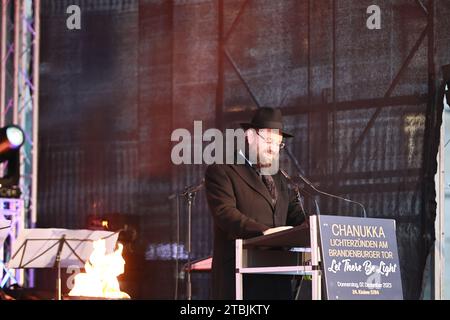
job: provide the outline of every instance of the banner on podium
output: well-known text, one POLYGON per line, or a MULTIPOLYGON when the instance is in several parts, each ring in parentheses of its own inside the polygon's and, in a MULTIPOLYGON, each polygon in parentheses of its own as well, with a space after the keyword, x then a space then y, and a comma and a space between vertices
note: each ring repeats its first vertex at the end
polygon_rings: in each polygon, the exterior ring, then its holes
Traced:
POLYGON ((324 216, 319 217, 319 229, 326 293, 328 300, 381 299, 403 299, 400 269, 395 228, 395 220, 387 219, 360 218, 336 216, 324 216))

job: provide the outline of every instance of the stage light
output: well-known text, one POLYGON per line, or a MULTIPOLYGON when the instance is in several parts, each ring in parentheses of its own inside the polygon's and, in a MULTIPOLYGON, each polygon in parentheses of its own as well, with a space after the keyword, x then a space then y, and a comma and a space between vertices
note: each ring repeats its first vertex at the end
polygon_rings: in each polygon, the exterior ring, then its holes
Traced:
POLYGON ((0 157, 5 155, 20 148, 23 144, 25 139, 24 133, 20 127, 12 125, 0 129, 0 157))
MULTIPOLYGON (((25 143, 25 135, 23 131, 20 127, 14 125, 10 125, 0 129, 0 163, 5 163, 3 171, 3 176, 0 176, 0 188, 17 187, 19 183, 20 173, 20 147, 25 143)), ((20 189, 17 193, 17 188, 15 188, 11 197, 15 197, 20 196, 20 189)))

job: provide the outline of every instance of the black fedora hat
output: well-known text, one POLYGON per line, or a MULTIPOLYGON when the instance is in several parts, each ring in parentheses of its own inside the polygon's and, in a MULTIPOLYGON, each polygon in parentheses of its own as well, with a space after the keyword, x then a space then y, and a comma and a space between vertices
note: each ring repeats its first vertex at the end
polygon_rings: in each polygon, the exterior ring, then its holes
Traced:
POLYGON ((256 111, 250 123, 240 123, 241 127, 245 130, 252 128, 257 129, 278 129, 282 133, 283 137, 288 138, 294 137, 290 133, 284 132, 283 127, 282 114, 280 110, 278 109, 267 107, 259 107, 256 111))

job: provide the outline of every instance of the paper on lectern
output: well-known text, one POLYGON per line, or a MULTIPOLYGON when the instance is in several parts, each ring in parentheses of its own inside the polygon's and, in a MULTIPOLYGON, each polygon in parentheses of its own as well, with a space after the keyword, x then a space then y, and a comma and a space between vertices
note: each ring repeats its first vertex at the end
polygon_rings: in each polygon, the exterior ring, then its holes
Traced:
POLYGON ((8 268, 49 268, 54 267, 60 239, 65 235, 65 242, 60 255, 61 259, 60 263, 62 268, 73 267, 83 267, 93 251, 93 242, 103 238, 106 242, 106 247, 107 253, 113 253, 118 237, 118 233, 106 231, 80 230, 54 229, 24 229, 20 234, 18 239, 14 243, 11 259, 8 264, 8 268), (71 248, 77 253, 75 255, 70 248, 71 248), (83 260, 81 261, 77 256, 77 255, 83 260))
POLYGON ((282 226, 280 227, 276 227, 268 229, 262 233, 265 235, 268 235, 274 233, 283 231, 294 228, 291 226, 282 226))

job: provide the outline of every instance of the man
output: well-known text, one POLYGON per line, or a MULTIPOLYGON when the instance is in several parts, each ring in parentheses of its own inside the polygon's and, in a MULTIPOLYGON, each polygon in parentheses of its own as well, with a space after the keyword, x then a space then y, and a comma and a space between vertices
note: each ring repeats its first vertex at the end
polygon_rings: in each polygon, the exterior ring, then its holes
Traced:
MULTIPOLYGON (((301 224, 305 219, 306 215, 299 205, 294 194, 288 190, 287 180, 278 168, 278 157, 280 150, 284 145, 282 137, 289 138, 293 136, 283 131, 281 110, 269 108, 259 108, 250 123, 241 124, 245 132, 247 150, 238 150, 237 157, 244 157, 243 164, 215 164, 208 167, 205 176, 205 182, 207 201, 214 220, 214 241, 212 275, 212 299, 235 299, 235 240, 251 238, 272 232, 275 228, 283 226, 295 226, 301 224)), ((244 275, 244 299, 288 299, 292 298, 290 276, 244 275)))

